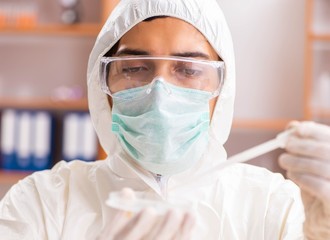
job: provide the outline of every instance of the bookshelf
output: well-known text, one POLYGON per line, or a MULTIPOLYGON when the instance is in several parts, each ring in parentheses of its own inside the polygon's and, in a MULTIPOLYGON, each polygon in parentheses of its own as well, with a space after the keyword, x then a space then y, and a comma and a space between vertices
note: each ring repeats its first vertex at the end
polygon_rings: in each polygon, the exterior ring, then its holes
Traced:
MULTIPOLYGON (((49 48, 57 47, 48 54, 57 54, 64 57, 63 61, 67 61, 67 57, 73 62, 74 67, 71 71, 81 71, 80 74, 71 73, 63 76, 63 84, 67 79, 74 80, 70 84, 75 87, 81 85, 80 91, 86 91, 86 81, 85 79, 88 55, 97 35, 101 28, 108 12, 113 8, 116 1, 103 0, 99 2, 97 7, 89 8, 93 3, 86 1, 81 1, 84 12, 83 16, 85 19, 73 24, 63 24, 53 18, 58 15, 60 9, 56 2, 49 2, 37 1, 41 7, 50 11, 50 15, 53 17, 51 21, 47 20, 47 13, 41 13, 40 22, 36 20, 39 16, 31 16, 31 18, 19 19, 20 21, 6 23, 6 17, 0 11, 0 35, 1 39, 0 44, 5 51, 0 50, 2 61, 8 60, 8 64, 15 62, 15 58, 32 68, 37 64, 43 68, 42 63, 49 65, 50 64, 57 64, 49 61, 47 54, 44 50, 38 50, 39 45, 44 47, 50 41, 49 48), (37 58, 30 61, 22 61, 22 54, 30 54, 33 50, 37 50, 39 59, 37 58), (12 44, 12 49, 8 50, 7 43, 12 44), (60 47, 62 43, 66 44, 64 50, 60 47), (74 60, 71 55, 78 55, 74 60), (80 58, 80 63, 74 61, 80 58), (74 53, 69 52, 72 48, 74 53), (95 21, 96 17, 100 20, 95 21), (19 45, 16 50, 16 45, 19 45)), ((36 85, 37 90, 33 94, 29 94, 21 96, 14 91, 7 91, 8 84, 5 79, 10 79, 10 85, 13 89, 26 81, 23 76, 22 80, 8 78, 10 71, 17 72, 17 70, 11 67, 7 67, 8 71, 4 73, 0 71, 0 113, 7 108, 14 109, 23 110, 27 109, 32 111, 45 110, 55 113, 59 113, 74 111, 81 112, 88 111, 88 106, 86 93, 76 98, 69 98, 61 100, 55 99, 49 95, 49 89, 54 85, 51 81, 57 80, 52 76, 47 78, 47 72, 43 75, 35 74, 34 80, 30 85, 36 85), (44 89, 40 85, 47 85, 49 83, 51 86, 44 89)), ((32 173, 28 171, 8 171, 0 169, 0 200, 11 185, 32 173)), ((101 159, 105 157, 104 153, 99 147, 99 152, 98 157, 101 159)), ((64 63, 58 62, 67 71, 66 65, 70 65, 72 62, 64 63)), ((14 1, 9 3, 15 5, 17 3, 14 1)), ((18 4, 22 3, 17 1, 18 4)))
MULTIPOLYGON (((295 120, 300 120, 315 121, 330 125, 330 2, 327 0, 306 0, 305 5, 304 54, 304 74, 300 84, 303 85, 302 109, 303 107, 301 118, 295 120), (328 76, 326 83, 321 83, 321 78, 322 74, 328 76)), ((270 118, 258 118, 248 119, 239 117, 234 119, 231 144, 227 149, 230 153, 231 148, 235 145, 235 153, 262 142, 262 139, 267 140, 267 132, 272 136, 284 129, 291 119, 281 119, 280 117, 270 118), (254 135, 259 135, 259 138, 254 135)), ((267 154, 264 159, 259 158, 252 161, 256 165, 270 166, 270 168, 277 169, 277 166, 271 166, 272 162, 265 163, 264 160, 273 157, 282 152, 277 150, 276 152, 267 154)), ((292 89, 292 94, 296 94, 296 89, 292 89)))
POLYGON ((9 185, 15 183, 24 178, 32 173, 33 172, 25 171, 8 171, 0 170, 0 186, 1 184, 5 184, 9 185))
POLYGON ((314 120, 328 124, 330 123, 330 96, 330 84, 330 10, 330 2, 325 0, 306 0, 306 22, 305 37, 306 41, 305 48, 305 78, 304 111, 305 119, 310 120, 314 120), (322 78, 324 75, 326 79, 322 78))
POLYGON ((2 198, 12 185, 16 183, 20 180, 31 174, 32 172, 13 171, 6 171, 0 170, 0 201, 2 198))
POLYGON ((79 24, 69 25, 57 24, 53 24, 30 26, 32 27, 6 26, 0 27, 0 34, 17 34, 21 35, 23 34, 44 35, 50 35, 57 36, 61 35, 66 36, 75 36, 79 37, 86 36, 91 36, 93 37, 97 35, 101 28, 101 24, 91 23, 83 23, 79 24))
POLYGON ((292 119, 278 119, 274 120, 270 119, 266 120, 254 119, 247 120, 241 119, 235 119, 233 122, 233 128, 238 129, 250 129, 269 130, 276 130, 280 131, 284 129, 291 120, 292 119))
POLYGON ((0 109, 3 108, 27 109, 35 110, 39 109, 58 110, 73 110, 86 111, 88 110, 88 106, 87 99, 73 100, 52 100, 48 98, 37 98, 39 97, 30 98, 24 99, 26 98, 20 98, 0 97, 0 109))

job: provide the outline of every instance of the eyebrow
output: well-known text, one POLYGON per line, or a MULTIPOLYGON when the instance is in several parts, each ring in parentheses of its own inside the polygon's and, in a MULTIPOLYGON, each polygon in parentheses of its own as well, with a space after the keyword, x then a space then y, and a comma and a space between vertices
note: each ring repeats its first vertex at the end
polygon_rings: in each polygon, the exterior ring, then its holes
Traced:
POLYGON ((119 51, 114 55, 116 56, 132 55, 152 55, 148 52, 143 50, 135 49, 125 48, 127 49, 123 49, 119 51))
POLYGON ((200 52, 184 52, 180 53, 181 52, 177 53, 170 54, 173 56, 185 57, 196 58, 202 58, 208 60, 210 59, 210 56, 204 53, 200 52))
MULTIPOLYGON (((182 52, 172 53, 169 55, 173 56, 182 57, 199 58, 202 58, 208 60, 210 59, 210 56, 204 53, 196 51, 197 52, 182 52)), ((138 56, 139 55, 152 55, 150 52, 138 49, 135 49, 127 48, 119 51, 114 55, 117 56, 134 55, 138 56)))

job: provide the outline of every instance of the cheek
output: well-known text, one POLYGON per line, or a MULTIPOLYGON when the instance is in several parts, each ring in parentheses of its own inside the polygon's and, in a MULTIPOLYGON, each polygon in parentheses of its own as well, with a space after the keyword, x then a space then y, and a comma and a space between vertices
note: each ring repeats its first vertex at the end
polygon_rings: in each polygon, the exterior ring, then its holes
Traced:
POLYGON ((213 114, 218 97, 217 99, 217 97, 212 99, 209 101, 210 118, 211 120, 213 115, 213 114))

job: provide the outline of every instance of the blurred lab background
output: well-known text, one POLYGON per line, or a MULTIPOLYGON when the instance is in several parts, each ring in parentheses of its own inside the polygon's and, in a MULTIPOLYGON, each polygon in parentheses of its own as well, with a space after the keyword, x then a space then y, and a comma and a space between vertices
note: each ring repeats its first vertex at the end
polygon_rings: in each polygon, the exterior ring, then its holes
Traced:
MULTIPOLYGON (((0 199, 12 184, 34 171, 49 168, 62 159, 69 161, 75 159, 91 161, 105 157, 97 141, 88 113, 86 89, 86 73, 88 57, 103 22, 119 0, 0 0, 0 199)), ((315 120, 326 124, 330 124, 330 1, 326 0, 253 0, 249 1, 235 0, 219 0, 230 27, 234 43, 237 67, 237 88, 234 120, 232 133, 226 145, 229 156, 273 138, 282 131, 290 120, 315 120)), ((284 173, 277 163, 277 157, 282 151, 276 150, 250 161, 249 163, 265 167, 275 172, 284 173)))

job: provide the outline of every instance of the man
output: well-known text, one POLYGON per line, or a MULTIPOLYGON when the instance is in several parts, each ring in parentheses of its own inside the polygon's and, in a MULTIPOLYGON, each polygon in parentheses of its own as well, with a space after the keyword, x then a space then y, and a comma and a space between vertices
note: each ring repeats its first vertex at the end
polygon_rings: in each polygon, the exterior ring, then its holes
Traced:
POLYGON ((206 177, 201 178, 199 173, 226 160, 226 153, 222 146, 228 137, 232 121, 235 83, 235 70, 233 49, 230 34, 220 9, 216 1, 185 0, 123 0, 112 13, 100 34, 90 56, 88 71, 89 104, 92 118, 101 143, 108 155, 107 160, 88 163, 77 161, 57 164, 52 170, 33 174, 12 188, 0 204, 0 235, 13 239, 25 238, 34 239, 305 239, 330 239, 329 218, 329 148, 330 131, 328 127, 311 123, 292 123, 294 131, 288 140, 286 147, 288 154, 282 156, 280 162, 302 191, 302 198, 298 187, 294 183, 264 169, 249 165, 237 164, 219 171, 212 172, 206 177), (119 210, 106 204, 109 193, 119 193, 124 201, 118 203, 118 208, 125 208, 128 202, 136 196, 155 202, 170 203, 168 208, 159 214, 156 207, 144 207, 137 213, 119 210))

